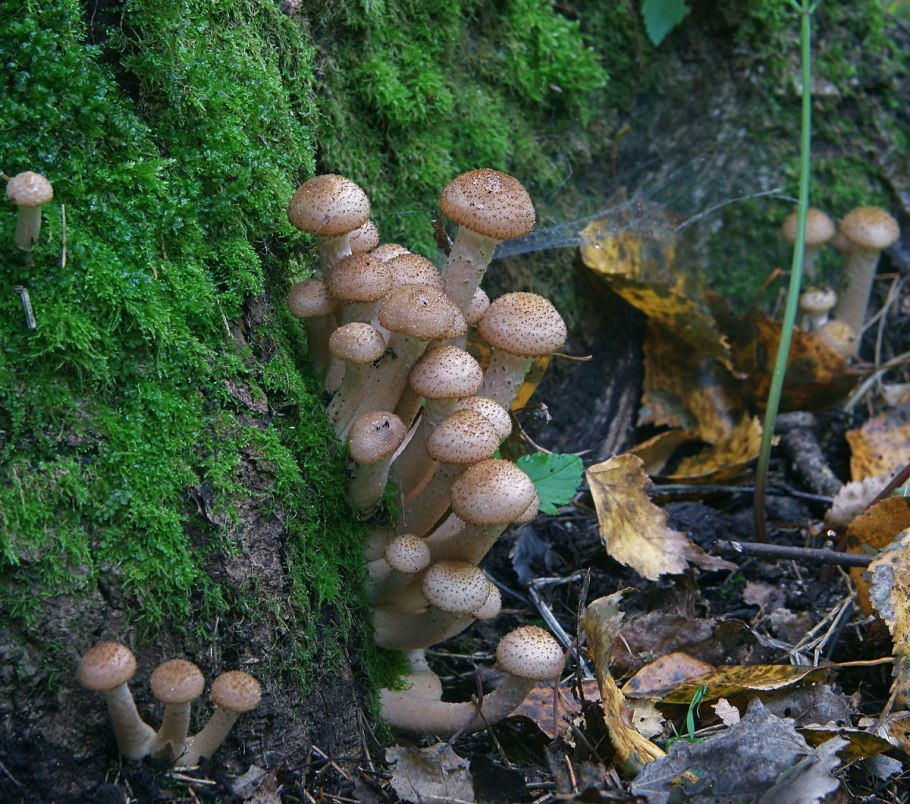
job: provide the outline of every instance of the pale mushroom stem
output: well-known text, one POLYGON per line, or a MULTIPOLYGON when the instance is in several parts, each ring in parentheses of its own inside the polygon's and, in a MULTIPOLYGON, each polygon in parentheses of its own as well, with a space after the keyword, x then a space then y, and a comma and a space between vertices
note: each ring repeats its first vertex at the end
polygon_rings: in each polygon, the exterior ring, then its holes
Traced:
POLYGON ((449 491, 460 472, 464 470, 464 466, 451 464, 438 464, 438 468, 418 494, 405 502, 399 513, 398 530, 422 536, 430 531, 445 513, 449 506, 449 491))
POLYGON ((492 357, 485 373, 483 385, 477 395, 491 398, 508 410, 516 397, 533 362, 533 358, 510 354, 503 350, 494 350, 492 357))
POLYGON ((196 766, 202 757, 211 757, 224 741, 241 713, 229 711, 217 706, 210 719, 199 733, 188 739, 186 751, 178 759, 176 764, 180 767, 196 766))
POLYGON ((467 313, 474 295, 491 261, 497 245, 500 241, 489 238, 472 231, 464 226, 460 226, 443 269, 446 294, 463 314, 467 313))
POLYGON ((458 400, 454 399, 428 399, 414 434, 396 461, 394 471, 394 478, 400 489, 405 502, 411 500, 425 486, 437 465, 430 457, 427 451, 427 441, 433 430, 454 410, 458 400))
POLYGON ((327 271, 334 265, 352 254, 350 243, 350 233, 345 233, 341 235, 332 237, 315 237, 318 246, 320 257, 320 263, 323 271, 327 271))
POLYGON ((850 326, 857 335, 857 345, 861 341, 859 336, 862 331, 870 298, 880 254, 880 250, 864 248, 853 243, 845 256, 844 267, 845 284, 839 296, 834 312, 834 317, 850 326))
POLYGON ((457 559, 471 563, 479 563, 486 555, 508 526, 504 524, 488 525, 478 525, 464 524, 462 528, 456 532, 442 535, 437 531, 425 539, 431 551, 432 561, 451 560, 457 559))
POLYGON ((344 369, 343 379, 340 387, 328 405, 327 412, 330 421, 333 422, 336 433, 340 437, 349 430, 354 420, 354 414, 363 396, 363 391, 370 376, 372 364, 364 364, 348 363, 344 369))
POLYGON ((155 736, 155 730, 144 722, 137 711, 134 700, 126 683, 114 688, 103 692, 119 751, 125 758, 133 760, 142 758, 149 753, 149 748, 155 736))
POLYGON ((191 702, 186 703, 170 704, 165 707, 162 723, 150 746, 149 752, 153 757, 175 759, 183 754, 187 743, 191 711, 191 702))
POLYGON ((368 563, 368 578, 366 586, 366 595, 372 605, 381 605, 400 592, 415 579, 416 573, 403 572, 392 568, 384 559, 380 558, 368 563))
POLYGON ((38 241, 42 222, 40 206, 29 206, 21 205, 19 211, 14 236, 14 244, 22 250, 30 250, 38 241))
POLYGON ((456 635, 471 625, 476 619, 471 613, 457 612, 446 612, 434 606, 428 607, 425 611, 417 613, 403 612, 392 606, 376 606, 374 610, 374 642, 380 647, 392 650, 414 650, 428 647, 456 635))
POLYGON ((386 486, 393 456, 389 457, 376 463, 359 465, 349 486, 348 493, 349 502, 353 508, 363 510, 371 507, 377 503, 382 496, 386 486))

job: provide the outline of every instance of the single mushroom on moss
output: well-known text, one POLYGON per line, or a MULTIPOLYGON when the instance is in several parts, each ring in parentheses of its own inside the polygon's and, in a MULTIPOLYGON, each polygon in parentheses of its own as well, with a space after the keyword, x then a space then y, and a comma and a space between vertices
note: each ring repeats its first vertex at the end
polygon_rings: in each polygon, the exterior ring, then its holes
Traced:
POLYGON ((165 709, 162 724, 150 745, 149 752, 153 757, 173 760, 182 755, 186 749, 191 711, 190 704, 203 693, 205 682, 203 674, 194 663, 181 659, 173 659, 164 662, 154 669, 150 681, 150 689, 155 698, 164 705, 165 709))
POLYGON ((534 359, 557 351, 564 345, 567 335, 565 323, 558 312, 548 300, 537 294, 522 292, 504 294, 492 302, 478 323, 478 331, 494 350, 485 374, 484 382, 479 394, 493 399, 508 409, 515 398, 534 359))
POLYGON ((348 445, 351 456, 358 466, 348 489, 349 503, 356 509, 370 508, 378 502, 385 488, 392 459, 407 434, 407 429, 398 417, 388 411, 376 411, 361 415, 354 423, 350 430, 348 445))
POLYGON ((77 673, 78 682, 87 689, 102 693, 105 699, 119 751, 126 759, 139 759, 147 755, 155 735, 154 729, 144 722, 138 713, 128 683, 136 671, 136 657, 129 648, 120 643, 108 641, 100 643, 92 648, 81 658, 77 673))
POLYGON ((53 199, 53 187, 45 177, 33 171, 26 171, 15 175, 7 183, 6 194, 10 202, 18 207, 18 215, 14 238, 15 245, 24 250, 29 250, 38 242, 41 226, 41 207, 53 199))
POLYGON ((537 683, 558 680, 565 666, 565 655, 559 643, 545 630, 536 626, 523 626, 504 636, 497 647, 496 656, 499 667, 507 675, 495 690, 484 695, 481 702, 444 702, 428 695, 421 695, 423 687, 415 684, 417 692, 383 689, 379 695, 383 718, 390 727, 399 731, 448 737, 458 733, 468 733, 480 730, 503 719, 517 708, 537 683))
POLYGON ((323 174, 310 179, 298 187, 288 204, 287 215, 292 226, 314 235, 318 245, 321 265, 325 269, 351 254, 350 233, 362 226, 370 218, 371 210, 369 199, 364 191, 353 181, 337 174, 323 174))
POLYGON ((181 767, 188 767, 196 765, 202 757, 211 757, 222 744, 240 715, 256 708, 261 701, 261 688, 259 683, 253 676, 241 671, 229 671, 217 677, 211 686, 210 697, 216 708, 210 719, 199 733, 189 739, 186 751, 177 759, 176 766, 181 767))
POLYGON ((535 222, 535 209, 526 190, 520 181, 509 175, 492 169, 480 169, 467 172, 455 178, 442 192, 439 202, 442 213, 460 226, 443 269, 447 295, 462 312, 466 313, 498 244, 506 240, 520 237, 530 232, 535 222))
POLYGON ((897 221, 886 211, 875 207, 859 207, 848 213, 841 222, 840 230, 849 240, 852 247, 845 253, 842 286, 833 315, 837 319, 846 323, 857 336, 857 347, 859 342, 881 251, 891 246, 898 240, 900 233, 897 221))
MULTIPOLYGON (((828 215, 819 209, 812 207, 807 209, 805 236, 805 242, 803 266, 803 276, 810 281, 815 278, 815 264, 819 253, 822 247, 835 236, 836 230, 834 223, 828 215)), ((791 246, 795 244, 797 235, 798 223, 798 210, 794 210, 785 220, 781 229, 784 240, 791 246)))

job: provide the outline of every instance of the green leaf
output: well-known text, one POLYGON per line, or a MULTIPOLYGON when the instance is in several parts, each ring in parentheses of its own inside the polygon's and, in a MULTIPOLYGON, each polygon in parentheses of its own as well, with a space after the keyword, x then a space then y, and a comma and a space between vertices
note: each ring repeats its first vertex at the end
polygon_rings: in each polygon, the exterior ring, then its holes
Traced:
POLYGON ((642 15, 647 33, 653 44, 657 46, 667 35, 671 31, 681 23, 690 12, 689 8, 683 0, 643 0, 642 7, 642 15))
POLYGON ((535 453, 518 458, 517 464, 534 482, 540 501, 540 510, 544 513, 554 515, 558 513, 557 506, 567 503, 574 497, 580 484, 584 469, 581 459, 577 455, 565 454, 535 453))

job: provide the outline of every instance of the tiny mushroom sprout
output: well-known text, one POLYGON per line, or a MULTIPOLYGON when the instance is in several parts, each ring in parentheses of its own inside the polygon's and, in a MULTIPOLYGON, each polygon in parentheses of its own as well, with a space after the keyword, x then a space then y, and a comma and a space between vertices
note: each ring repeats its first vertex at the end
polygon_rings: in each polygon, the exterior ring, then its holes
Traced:
POLYGON ((186 750, 176 763, 179 767, 188 767, 198 764, 201 757, 211 757, 224 741, 239 716, 256 708, 261 700, 261 688, 259 683, 253 676, 241 671, 229 671, 217 677, 213 683, 210 694, 211 699, 216 708, 210 719, 199 733, 189 739, 186 750))
POLYGON ((362 226, 370 218, 371 208, 369 199, 364 191, 353 181, 337 174, 323 174, 310 179, 298 187, 290 200, 287 211, 288 219, 292 225, 315 236, 319 247, 322 268, 327 268, 351 253, 350 233, 362 226))
MULTIPOLYGON (((823 245, 829 241, 835 236, 836 230, 834 223, 826 213, 811 206, 807 211, 805 235, 805 246, 803 268, 803 275, 811 280, 814 276, 814 269, 817 256, 823 245)), ((796 242, 798 222, 798 211, 794 210, 785 220, 781 229, 784 240, 791 246, 796 242)))
POLYGON ((564 345, 567 335, 566 326, 561 316, 547 299, 537 294, 522 292, 504 294, 492 302, 478 324, 478 331, 494 350, 479 395, 490 397, 507 408, 511 406, 534 359, 557 351, 564 345))
POLYGON ((390 727, 399 731, 448 737, 457 733, 478 731, 503 719, 518 707, 532 688, 539 682, 558 680, 564 668, 565 656, 560 644, 545 630, 536 626, 522 626, 501 638, 496 652, 497 662, 506 677, 494 691, 484 695, 481 702, 445 702, 405 691, 381 690, 380 700, 383 717, 390 727))
POLYGON ((203 674, 194 663, 181 659, 171 659, 157 666, 151 675, 150 688, 155 698, 166 706, 161 726, 151 744, 149 752, 152 756, 158 758, 165 757, 172 760, 180 756, 185 749, 188 735, 190 715, 190 704, 203 693, 205 683, 203 674))
POLYGON ((119 751, 126 759, 139 759, 147 755, 156 732, 140 718, 127 683, 136 671, 136 659, 131 650, 123 644, 115 642, 102 642, 92 648, 81 658, 77 673, 77 679, 84 688, 102 693, 105 699, 119 751))
POLYGON ((14 244, 21 249, 28 250, 34 246, 40 234, 41 224, 41 207, 53 199, 53 187, 45 177, 33 171, 25 171, 14 176, 7 182, 6 193, 10 202, 18 207, 18 217, 14 237, 14 244))
POLYGON ((492 169, 480 169, 467 172, 454 179, 442 192, 439 202, 442 213, 458 225, 459 229, 443 270, 446 283, 446 293, 463 313, 467 312, 475 292, 492 258, 497 244, 506 240, 520 237, 530 232, 535 224, 535 209, 526 190, 520 181, 509 175, 492 169))
POLYGON ((874 207, 859 207, 848 213, 841 222, 840 231, 849 239, 851 246, 845 253, 841 292, 833 314, 835 318, 848 324, 857 336, 857 346, 863 326, 880 253, 898 240, 900 233, 897 221, 887 211, 874 207))
POLYGON ((802 315, 801 327, 808 332, 816 332, 827 322, 830 311, 835 307, 837 300, 837 295, 832 289, 824 287, 812 287, 801 293, 799 300, 799 309, 802 315))
POLYGON ((348 446, 351 456, 358 466, 348 490, 349 503, 356 509, 370 508, 379 501, 387 483, 390 464, 396 452, 401 445, 407 433, 407 429, 400 419, 392 413, 384 411, 376 411, 361 415, 354 423, 350 430, 348 446))

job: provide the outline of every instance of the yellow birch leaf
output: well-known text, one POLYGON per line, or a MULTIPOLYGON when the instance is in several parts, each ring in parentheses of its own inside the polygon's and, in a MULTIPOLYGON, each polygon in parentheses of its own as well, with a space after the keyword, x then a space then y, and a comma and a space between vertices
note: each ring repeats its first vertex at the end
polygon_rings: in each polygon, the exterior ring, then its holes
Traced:
POLYGON ((851 476, 853 480, 860 480, 880 474, 893 475, 910 462, 910 405, 903 404, 891 409, 869 420, 860 428, 847 432, 846 437, 851 449, 851 476))
POLYGON ((645 764, 663 756, 664 752, 627 723, 624 711, 628 709, 626 698, 616 684, 609 670, 609 656, 613 643, 619 632, 624 613, 618 608, 623 595, 622 591, 597 599, 587 606, 580 622, 587 637, 588 649, 593 659, 601 695, 606 726, 617 757, 619 770, 626 775, 636 775, 645 764))
POLYGON ((673 688, 689 679, 702 676, 713 671, 714 667, 708 663, 695 658, 681 651, 676 651, 665 655, 643 667, 621 687, 624 693, 638 697, 650 694, 655 691, 673 688))
POLYGON ((892 543, 885 547, 868 568, 872 579, 869 589, 870 601, 887 625, 892 636, 896 660, 894 668, 896 701, 904 705, 910 704, 910 530, 904 530, 892 543))
POLYGON ((706 482, 719 482, 736 476, 744 471, 758 455, 760 448, 762 425, 757 417, 744 416, 734 429, 697 454, 681 461, 677 469, 666 479, 706 482))

